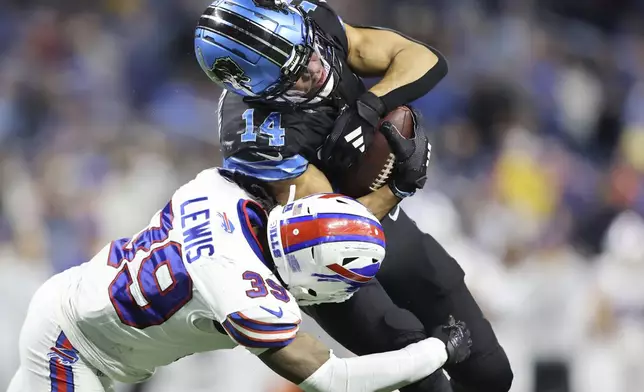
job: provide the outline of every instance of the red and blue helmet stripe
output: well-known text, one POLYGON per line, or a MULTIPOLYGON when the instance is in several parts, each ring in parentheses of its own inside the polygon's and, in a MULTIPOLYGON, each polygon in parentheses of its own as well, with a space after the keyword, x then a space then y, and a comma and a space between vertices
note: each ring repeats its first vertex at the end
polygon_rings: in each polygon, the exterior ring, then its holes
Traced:
POLYGON ((282 245, 286 254, 317 245, 327 243, 353 241, 372 243, 385 248, 384 232, 379 222, 363 216, 343 213, 322 213, 314 216, 309 215, 287 219, 281 226, 282 245))

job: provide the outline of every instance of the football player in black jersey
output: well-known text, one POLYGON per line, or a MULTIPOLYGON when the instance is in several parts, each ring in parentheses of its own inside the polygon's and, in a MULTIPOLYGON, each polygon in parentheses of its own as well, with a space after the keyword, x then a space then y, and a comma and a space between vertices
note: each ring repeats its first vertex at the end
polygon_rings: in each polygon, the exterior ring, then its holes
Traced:
MULTIPOLYGON (((291 185, 296 185, 297 198, 312 193, 333 191, 338 174, 355 163, 374 137, 375 126, 386 113, 427 93, 447 74, 447 62, 436 50, 394 31, 370 27, 353 27, 345 24, 324 0, 217 0, 200 17, 195 34, 195 51, 199 64, 209 78, 225 88, 219 101, 218 119, 221 145, 224 152, 224 166, 240 181, 250 181, 255 190, 266 192, 275 202, 286 203, 291 185), (381 80, 368 91, 361 80, 362 76, 381 76, 381 80), (356 146, 349 134, 363 138, 356 146)), ((382 221, 388 242, 387 256, 377 278, 363 287, 349 300, 342 303, 313 306, 306 310, 337 341, 355 353, 361 355, 400 348, 423 338, 450 315, 466 322, 471 331, 473 342, 471 358, 446 367, 451 379, 451 385, 441 371, 401 391, 470 391, 507 392, 513 377, 509 362, 491 327, 465 285, 463 271, 456 262, 430 235, 423 233, 396 204, 424 186, 428 153, 427 139, 422 130, 417 128, 414 140, 403 139, 389 123, 379 128, 386 136, 397 158, 396 168, 388 185, 359 199, 382 221)))

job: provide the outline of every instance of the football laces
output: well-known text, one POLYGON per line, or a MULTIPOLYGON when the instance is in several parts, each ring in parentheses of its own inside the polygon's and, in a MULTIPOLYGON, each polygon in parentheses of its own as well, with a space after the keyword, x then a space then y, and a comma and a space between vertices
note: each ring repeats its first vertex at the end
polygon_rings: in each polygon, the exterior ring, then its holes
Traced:
POLYGON ((390 153, 386 162, 382 169, 369 188, 371 191, 375 191, 379 189, 386 184, 393 171, 395 163, 395 155, 392 153, 390 153))

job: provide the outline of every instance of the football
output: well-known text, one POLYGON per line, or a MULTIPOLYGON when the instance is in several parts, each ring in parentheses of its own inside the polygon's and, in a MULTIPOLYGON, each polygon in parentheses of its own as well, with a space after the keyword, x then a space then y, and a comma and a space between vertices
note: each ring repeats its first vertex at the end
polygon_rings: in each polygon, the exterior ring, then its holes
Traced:
MULTIPOLYGON (((362 155, 360 161, 351 166, 340 180, 340 192, 355 198, 363 196, 384 186, 387 182, 393 171, 395 163, 395 158, 385 137, 376 129, 373 141, 366 151, 362 155)), ((407 138, 412 137, 414 131, 416 118, 414 113, 408 106, 400 106, 387 114, 381 122, 388 121, 396 127, 402 136, 407 138)), ((360 145, 362 137, 361 132, 351 132, 346 137, 348 142, 360 145)))

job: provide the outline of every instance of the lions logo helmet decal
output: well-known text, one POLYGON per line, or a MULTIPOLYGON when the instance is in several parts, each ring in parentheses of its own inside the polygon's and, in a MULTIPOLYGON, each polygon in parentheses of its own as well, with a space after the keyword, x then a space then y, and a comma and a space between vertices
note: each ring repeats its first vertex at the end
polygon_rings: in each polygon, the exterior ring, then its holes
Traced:
POLYGON ((230 57, 217 58, 211 66, 207 65, 203 56, 201 49, 197 48, 198 59, 201 66, 210 78, 212 80, 219 84, 228 84, 234 89, 243 91, 249 95, 256 95, 252 92, 250 84, 251 78, 247 76, 242 68, 230 57))
POLYGON ((220 58, 216 59, 212 69, 211 70, 216 78, 225 83, 229 83, 234 88, 240 90, 251 87, 247 85, 251 80, 244 72, 242 68, 230 57, 220 58))

